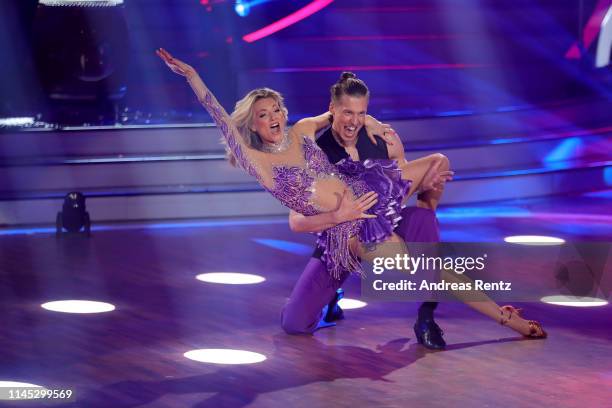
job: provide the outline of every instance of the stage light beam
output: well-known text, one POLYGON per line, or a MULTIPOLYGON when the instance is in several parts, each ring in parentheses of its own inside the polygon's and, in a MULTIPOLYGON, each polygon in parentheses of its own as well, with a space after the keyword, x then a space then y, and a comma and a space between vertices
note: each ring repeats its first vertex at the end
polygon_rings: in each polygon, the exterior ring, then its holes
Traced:
POLYGON ((249 34, 243 36, 243 40, 250 43, 266 37, 290 26, 316 13, 331 4, 334 0, 315 0, 293 13, 283 18, 249 34))

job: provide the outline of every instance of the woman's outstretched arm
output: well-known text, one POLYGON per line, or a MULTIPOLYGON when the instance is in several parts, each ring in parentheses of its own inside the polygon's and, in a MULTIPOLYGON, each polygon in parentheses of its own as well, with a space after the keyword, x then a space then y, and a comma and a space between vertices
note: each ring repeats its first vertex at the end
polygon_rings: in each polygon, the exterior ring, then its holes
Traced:
POLYGON ((241 167, 245 169, 250 175, 260 179, 253 165, 253 159, 249 153, 250 148, 243 139, 239 133, 238 129, 233 124, 229 115, 221 105, 213 94, 208 88, 193 67, 180 60, 176 59, 167 51, 161 48, 155 52, 174 73, 185 77, 187 81, 196 95, 198 100, 209 113, 222 133, 227 145, 241 167))

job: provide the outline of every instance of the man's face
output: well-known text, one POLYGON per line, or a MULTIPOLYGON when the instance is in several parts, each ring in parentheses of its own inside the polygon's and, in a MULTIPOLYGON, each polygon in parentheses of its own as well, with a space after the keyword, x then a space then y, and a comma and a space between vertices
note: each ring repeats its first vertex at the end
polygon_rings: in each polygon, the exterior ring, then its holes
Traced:
POLYGON ((364 126, 365 118, 367 112, 368 98, 364 96, 353 96, 343 95, 338 102, 332 102, 330 105, 330 111, 333 115, 333 119, 332 128, 340 138, 344 145, 355 145, 359 131, 364 126))

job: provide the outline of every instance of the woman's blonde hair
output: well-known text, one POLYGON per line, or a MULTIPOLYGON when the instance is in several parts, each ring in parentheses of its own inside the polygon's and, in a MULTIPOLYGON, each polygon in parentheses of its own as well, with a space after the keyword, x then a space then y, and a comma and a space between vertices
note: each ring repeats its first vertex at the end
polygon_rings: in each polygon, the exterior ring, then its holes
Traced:
MULTIPOLYGON (((275 100, 284 116, 286 121, 288 117, 288 112, 284 104, 284 99, 280 93, 268 88, 259 88, 251 91, 236 103, 234 110, 231 114, 231 120, 239 132, 238 137, 242 137, 247 146, 260 150, 263 144, 259 135, 251 130, 251 126, 254 114, 253 107, 258 100, 266 98, 271 98, 275 100)), ((233 166, 237 166, 236 159, 226 144, 226 157, 233 166)))

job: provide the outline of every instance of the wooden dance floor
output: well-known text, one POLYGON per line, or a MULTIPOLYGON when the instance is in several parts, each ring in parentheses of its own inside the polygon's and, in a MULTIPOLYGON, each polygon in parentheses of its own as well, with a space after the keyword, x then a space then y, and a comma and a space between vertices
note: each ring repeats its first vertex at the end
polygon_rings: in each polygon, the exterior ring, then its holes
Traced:
MULTIPOLYGON (((0 302, 4 316, 0 346, 0 380, 26 382, 52 388, 74 389, 76 400, 70 403, 48 402, 48 406, 124 408, 131 407, 425 407, 610 407, 612 382, 612 307, 572 308, 536 303, 522 305, 528 318, 539 320, 550 334, 547 340, 523 340, 520 336, 458 303, 441 303, 435 314, 448 342, 447 350, 435 353, 417 345, 412 329, 418 303, 372 303, 361 309, 346 310, 346 319, 334 327, 320 330, 313 336, 289 336, 280 327, 280 310, 308 259, 314 237, 292 233, 284 220, 201 224, 116 227, 95 230, 91 238, 69 237, 58 239, 51 233, 0 235, 0 302), (248 350, 266 355, 266 361, 247 365, 224 365, 196 362, 183 357, 186 351, 203 348, 248 350), (89 299, 113 303, 117 310, 99 314, 68 314, 41 309, 41 303, 62 299, 89 299), (225 285, 196 281, 196 275, 207 272, 238 272, 262 275, 266 281, 251 285, 225 285)), ((359 280, 351 279, 345 287, 348 298, 358 298, 359 280)), ((46 406, 40 402, 3 402, 0 406, 46 406)))

